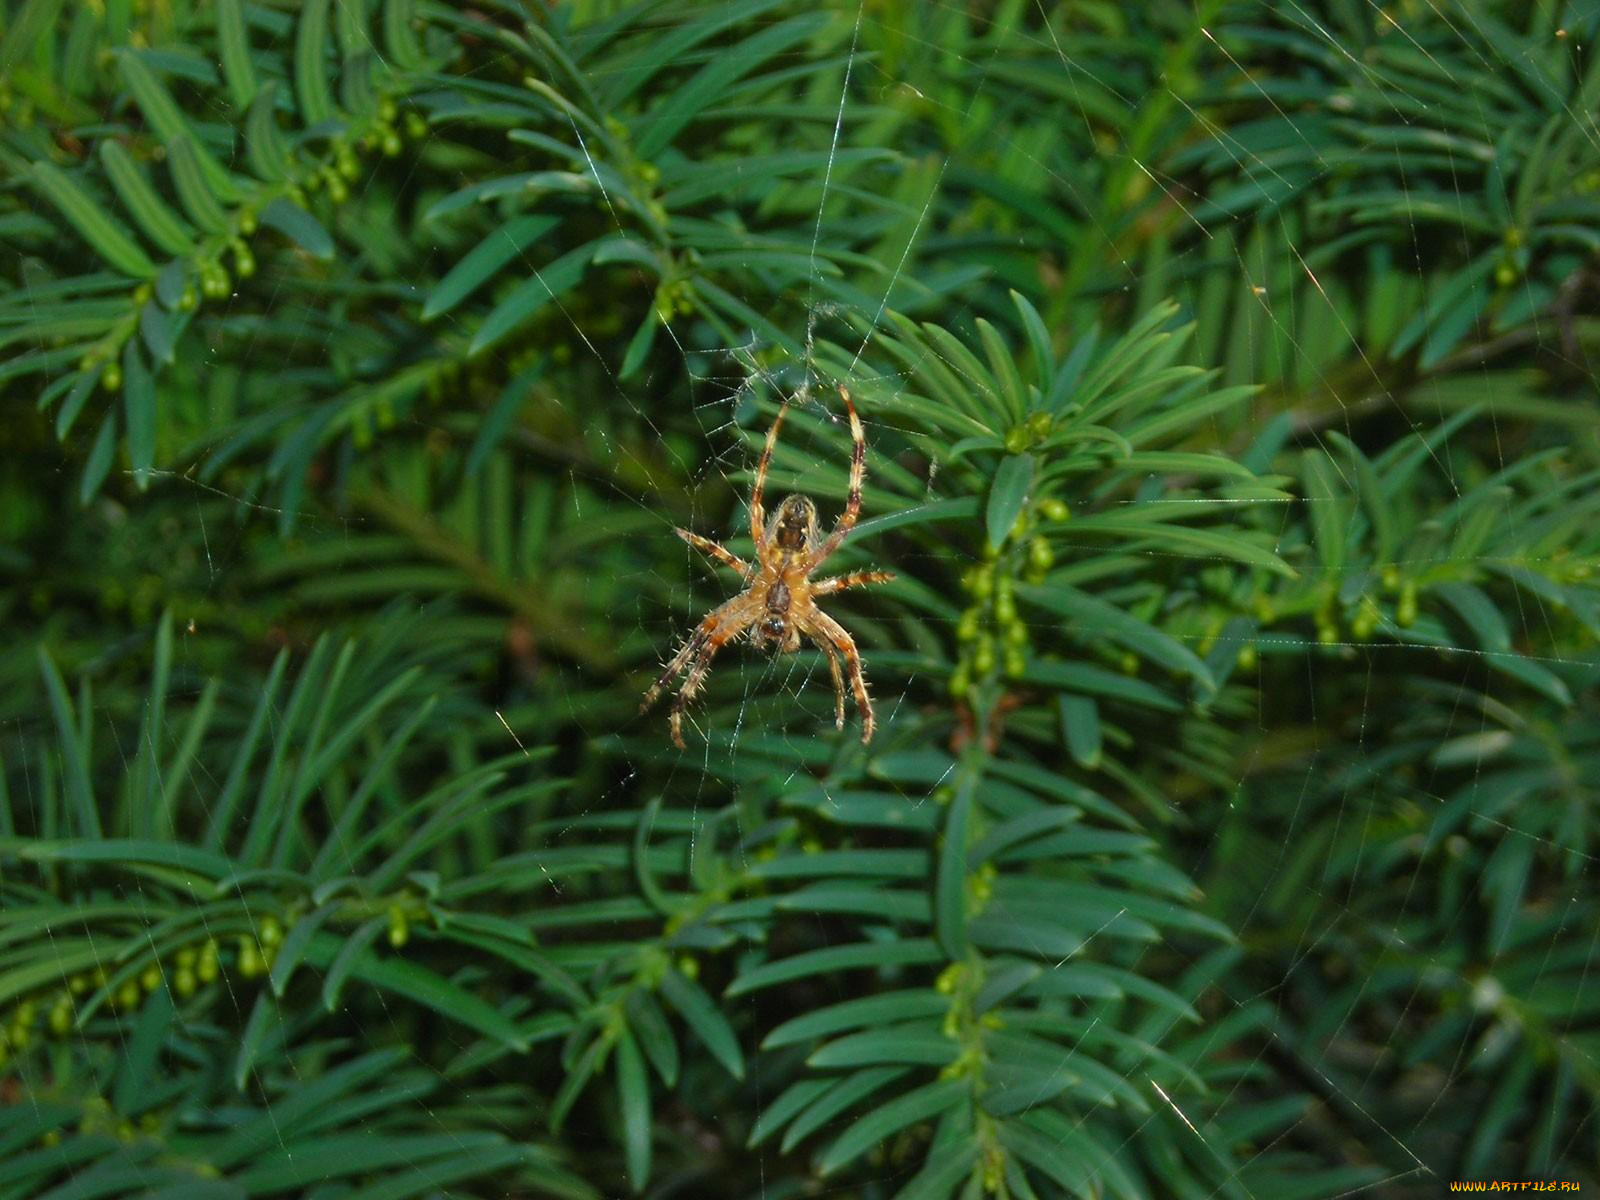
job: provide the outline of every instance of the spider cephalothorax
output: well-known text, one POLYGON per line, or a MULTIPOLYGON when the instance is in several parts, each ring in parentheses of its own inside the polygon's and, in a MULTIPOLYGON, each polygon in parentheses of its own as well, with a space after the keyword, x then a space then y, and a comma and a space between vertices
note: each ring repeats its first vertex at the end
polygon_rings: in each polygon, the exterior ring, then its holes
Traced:
POLYGON ((681 725, 684 708, 702 686, 715 653, 725 644, 747 631, 753 644, 782 653, 798 651, 804 639, 812 641, 828 658, 836 699, 836 727, 843 728, 845 712, 843 659, 853 694, 863 718, 863 743, 872 739, 875 721, 859 654, 851 635, 815 604, 816 599, 855 586, 892 580, 890 572, 870 571, 812 581, 811 576, 839 547, 858 520, 865 467, 865 436, 849 393, 840 388, 852 432, 852 459, 847 504, 831 534, 819 543, 817 506, 807 496, 791 494, 782 501, 768 527, 762 501, 765 481, 787 406, 782 406, 770 430, 757 469, 750 501, 751 531, 757 562, 749 564, 717 543, 682 529, 674 531, 683 539, 739 573, 747 588, 704 618, 645 695, 641 711, 649 708, 678 673, 688 671, 672 707, 669 722, 674 743, 683 748, 681 725))

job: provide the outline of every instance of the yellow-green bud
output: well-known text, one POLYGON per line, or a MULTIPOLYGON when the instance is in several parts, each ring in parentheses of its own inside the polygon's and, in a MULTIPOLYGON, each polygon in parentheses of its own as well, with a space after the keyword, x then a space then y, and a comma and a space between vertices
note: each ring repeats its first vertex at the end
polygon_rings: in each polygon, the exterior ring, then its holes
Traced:
POLYGON ((966 664, 962 662, 953 673, 948 684, 948 691, 952 698, 959 700, 965 697, 970 689, 970 674, 966 664))
POLYGON ((972 662, 974 672, 979 675, 987 675, 992 671, 995 665, 995 654, 992 640, 988 638, 981 638, 976 644, 972 662))
POLYGON ((1402 586, 1401 594, 1396 609, 1396 623, 1402 627, 1408 627, 1414 623, 1418 614, 1418 590, 1415 581, 1406 581, 1402 586))
POLYGON ((976 637, 979 629, 979 611, 975 608, 969 608, 963 612, 956 625, 956 634, 959 642, 966 643, 976 637))
POLYGON ((1054 552, 1047 539, 1040 537, 1035 537, 1029 541, 1028 554, 1029 565, 1036 571, 1042 572, 1046 571, 1054 564, 1055 558, 1054 552))

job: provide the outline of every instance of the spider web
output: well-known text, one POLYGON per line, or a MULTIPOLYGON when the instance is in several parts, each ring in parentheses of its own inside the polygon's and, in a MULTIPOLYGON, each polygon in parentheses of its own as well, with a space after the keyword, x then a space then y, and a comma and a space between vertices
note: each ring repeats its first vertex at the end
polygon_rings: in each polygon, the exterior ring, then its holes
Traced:
MULTIPOLYGON (((811 241, 811 286, 806 297, 805 360, 775 368, 762 367, 764 344, 753 331, 745 343, 718 346, 680 341, 670 322, 661 331, 678 345, 683 376, 670 394, 691 397, 705 438, 700 460, 674 464, 698 483, 690 529, 719 541, 738 535, 748 519, 742 507, 730 514, 723 505, 729 493, 745 498, 755 457, 750 440, 763 434, 774 398, 789 396, 812 418, 810 430, 797 428, 785 444, 848 461, 849 437, 809 358, 820 329, 841 327, 840 317, 860 316, 875 328, 891 306, 891 296, 904 271, 914 266, 913 249, 935 215, 936 186, 914 217, 914 231, 887 284, 869 307, 853 313, 825 290, 821 258, 837 194, 839 153, 850 145, 850 129, 873 96, 914 85, 911 72, 901 75, 862 48, 864 35, 893 18, 863 1, 840 11, 851 27, 827 163, 810 182, 820 188, 811 241)), ((721 804, 731 767, 738 767, 755 738, 776 735, 804 748, 857 736, 859 717, 852 709, 844 735, 833 730, 833 695, 825 661, 812 651, 777 658, 750 654, 744 646, 728 646, 715 662, 709 703, 704 697, 687 714, 685 731, 691 742, 676 776, 677 800, 699 808, 721 804), (731 722, 726 722, 728 696, 736 698, 731 722)), ((1330 1108, 1342 1111, 1349 1129, 1362 1129, 1369 1146, 1351 1159, 1386 1164, 1379 1178, 1350 1189, 1350 1195, 1399 1196, 1443 1191, 1451 1160, 1438 1147, 1418 1142, 1418 1131, 1433 1110, 1477 1093, 1469 1086, 1476 1047, 1462 1041, 1448 1073, 1437 1084, 1437 1099, 1421 1108, 1415 1127, 1381 1119, 1366 1092, 1383 1063, 1366 1063, 1366 1070, 1285 1050, 1269 1035, 1251 1050, 1257 1062, 1280 1055, 1293 1059, 1312 1076, 1311 1085, 1330 1108)), ((1304 660, 1304 690, 1289 699, 1257 692, 1254 721, 1263 734, 1274 726, 1281 708, 1304 705, 1316 730, 1323 679, 1334 663, 1353 656, 1365 663, 1367 700, 1380 701, 1390 674, 1401 674, 1420 656, 1433 661, 1441 654, 1465 666, 1491 657, 1484 651, 1337 638, 1321 644, 1268 632, 1258 638, 1263 657, 1277 663, 1294 656, 1304 660)), ((1376 407, 1408 437, 1419 440, 1431 430, 1389 394, 1382 365, 1367 355, 1359 335, 1355 338, 1364 372, 1352 382, 1328 378, 1299 340, 1306 314, 1281 310, 1245 255, 1235 248, 1230 286, 1249 292, 1271 332, 1288 346, 1291 357, 1326 389, 1343 413, 1343 433, 1356 439, 1359 425, 1376 407)), ((647 638, 664 659, 703 611, 734 591, 728 573, 710 567, 698 553, 684 546, 678 575, 642 581, 634 607, 613 614, 624 635, 647 638), (655 597, 667 596, 664 607, 655 597)), ((248 557, 247 543, 258 525, 279 515, 278 507, 258 497, 238 495, 186 473, 169 474, 157 485, 194 494, 193 519, 199 533, 206 578, 220 592, 248 557), (219 501, 244 516, 220 527, 206 521, 207 506, 219 501)), ((1314 971, 1349 917, 1362 918, 1359 897, 1340 891, 1327 873, 1304 895, 1304 930, 1295 935, 1291 971, 1258 991, 1213 989, 1219 1008, 1209 1021, 1220 1028, 1227 1017, 1290 990, 1298 973, 1314 971)), ((874 634, 863 638, 863 651, 876 702, 881 741, 892 741, 897 723, 909 716, 920 699, 937 692, 938 682, 908 669, 875 667, 873 646, 893 642, 896 630, 892 609, 851 595, 836 598, 829 608, 849 628, 874 634)), ((1316 759, 1308 759, 1300 789, 1286 788, 1281 796, 1264 795, 1251 762, 1231 779, 1233 794, 1245 803, 1277 800, 1288 806, 1287 837, 1271 860, 1254 867, 1261 908, 1300 848, 1294 840, 1306 834, 1321 835, 1321 827, 1302 823, 1303 810, 1313 803, 1318 785, 1316 759)), ((1144 98, 1075 52, 1056 13, 1041 4, 1033 37, 1056 58, 1068 96, 1079 85, 1092 85, 1136 113, 1144 98)), ((1115 148, 1108 153, 1125 160, 1170 202, 1183 210, 1195 236, 1192 244, 1175 252, 1172 267, 1200 267, 1223 220, 1208 220, 1196 214, 1197 198, 1187 194, 1179 181, 1163 176, 1164 164, 1115 148)), ((639 400, 636 390, 618 381, 615 366, 584 331, 584 321, 557 298, 555 303, 572 334, 575 352, 589 356, 609 389, 602 402, 625 407, 652 430, 665 423, 639 400)), ((1381 797, 1360 781, 1352 781, 1340 791, 1334 833, 1345 819, 1360 826, 1355 852, 1358 856, 1381 856, 1388 847, 1377 807, 1381 797)), ((1514 838, 1527 839, 1574 858, 1572 908, 1591 893, 1595 859, 1577 849, 1558 845, 1544 833, 1519 824, 1517 813, 1478 811, 1477 817, 1514 838)), ((949 60, 976 82, 964 108, 922 95, 950 121, 964 123, 992 93, 990 63, 922 42, 921 49, 949 60)), ((1188 1113, 1194 1099, 1170 1093, 1151 1079, 1152 1098, 1179 1118, 1189 1134, 1218 1159, 1228 1161, 1235 1148, 1209 1145, 1205 1117, 1188 1113)), ((1178 864, 1198 877, 1229 856, 1217 830, 1201 828, 1180 847, 1191 859, 1178 864)), ((890 421, 863 408, 869 448, 865 518, 873 517, 873 455, 898 432, 890 421)), ((1396 911, 1390 933, 1397 947, 1446 972, 1458 969, 1437 947, 1408 943, 1405 932, 1410 911, 1396 911)), ((1018 141, 1002 148, 1025 158, 1068 197, 1080 198, 1081 184, 1018 141)), ((1465 669, 1457 692, 1461 700, 1460 727, 1469 733, 1488 733, 1488 719, 1475 704, 1465 669)), ((1270 179, 1278 173, 1272 161, 1224 137, 1242 174, 1270 179)), ((934 565, 936 556, 911 553, 893 560, 850 560, 849 567, 883 566, 914 575, 934 565)), ((1311 262, 1317 247, 1310 238, 1288 239, 1295 263, 1322 298, 1327 298, 1311 262)), ((360 531, 371 524, 367 518, 352 515, 342 526, 308 504, 299 519, 310 529, 360 531)), ((629 767, 612 788, 591 799, 574 819, 625 800, 636 771, 629 767)), ((1347 51, 1307 8, 1291 5, 1307 32, 1322 39, 1329 54, 1349 57, 1347 51)), ((1467 484, 1458 477, 1449 445, 1428 448, 1431 462, 1458 496, 1467 484)), ((656 536, 671 540, 670 520, 619 487, 608 496, 608 504, 635 507, 659 519, 656 536)), ((1137 295, 1147 282, 1146 268, 1134 258, 1117 257, 1122 289, 1137 295)), ((974 315, 957 294, 943 296, 940 322, 957 327, 974 315)), ((519 729, 513 716, 501 711, 507 747, 525 751, 534 740, 534 731, 519 729)), ((1278 1131, 1261 1152, 1296 1142, 1301 1124, 1325 1119, 1315 1110, 1278 1131)), ((608 194, 600 165, 588 158, 604 209, 624 234, 628 226, 608 194)), ((637 460, 629 443, 608 440, 605 449, 630 469, 650 474, 653 464, 637 460)), ((1330 1056, 1338 1051, 1346 1025, 1359 1011, 1359 992, 1344 1018, 1327 1031, 1321 1043, 1330 1056)), ((1432 811, 1443 803, 1424 777, 1404 789, 1412 801, 1432 811)), ((1519 613, 1523 629, 1537 635, 1553 633, 1552 615, 1544 609, 1519 613)), ((1253 84, 1247 70, 1212 33, 1202 30, 1207 47, 1237 68, 1240 84, 1253 84)), ((205 633, 202 629, 179 640, 179 656, 197 677, 205 673, 190 640, 205 633)), ((1091 132, 1096 126, 1086 99, 1063 105, 1064 120, 1078 120, 1091 132)), ((1397 37, 1409 39, 1424 56, 1428 49, 1411 35, 1404 9, 1399 16, 1385 14, 1397 37)), ((1452 25, 1452 13, 1432 3, 1413 7, 1418 18, 1452 25)), ((1353 738, 1358 748, 1383 739, 1369 727, 1365 703, 1353 738)), ((925 500, 930 503, 952 498, 934 471, 927 473, 925 500)), ((639 727, 665 739, 665 699, 639 727)), ((1235 930, 1247 944, 1264 919, 1253 906, 1235 930)), ((1206 122, 1182 91, 1166 88, 1166 95, 1196 123, 1206 122)), ((1471 896, 1463 895, 1445 924, 1453 926, 1470 918, 1471 896)), ((582 521, 585 492, 574 479, 569 495, 575 521, 582 521)), ((1592 1123, 1587 1120, 1559 1161, 1571 1163, 1578 1135, 1593 1138, 1592 1123)), ((1116 244, 1116 231, 1091 224, 1085 235, 1116 244)), ((1572 113, 1571 120, 1595 139, 1593 114, 1572 113)), ((434 1035, 449 1039, 464 1053, 471 1041, 443 1028, 434 1035)), ((250 998, 230 992, 231 1001, 242 1017, 250 1012, 250 998)), ((598 741, 618 735, 618 730, 589 725, 586 731, 598 741)), ((421 604, 423 614, 453 612, 450 602, 421 604)), ((782 490, 776 472, 768 487, 770 512, 782 490)), ((406 1034, 392 1017, 384 1034, 402 1042, 406 1034)), ((1500 467, 1516 462, 1517 450, 1500 447, 1500 467)), ((1328 728, 1328 743, 1348 742, 1347 730, 1328 728)), ((1415 273, 1424 278, 1419 218, 1415 273)), ((583 670, 551 664, 553 686, 559 689, 561 672, 583 670)), ((591 152, 576 124, 572 134, 587 158, 591 152)), ((1312 427, 1307 437, 1332 450, 1321 431, 1312 427)), ((1491 143, 1497 137, 1486 110, 1484 136, 1491 143)), ((1427 998, 1413 993, 1403 1005, 1425 1007, 1427 998)), ((1038 621, 1031 632, 1042 639, 1053 627, 1038 621)), ((943 561, 963 553, 958 544, 944 547, 943 561)), ((1555 334, 1535 324, 1541 342, 1555 342, 1555 334)), ((1423 868, 1419 858, 1410 881, 1419 886, 1423 868)), ((1591 1070, 1600 1065, 1581 1048, 1578 1052, 1591 1070)), ((471 1094, 463 1088, 452 1100, 471 1103, 471 1094)), ((1282 527, 1287 532, 1293 515, 1285 504, 1282 527)), ((869 341, 862 339, 854 355, 861 362, 869 341)), ((1385 1044, 1379 1048, 1388 1057, 1404 1047, 1385 1044)), ((1500 1175, 1519 1179, 1523 1173, 1508 1166, 1500 1175)), ((824 525, 838 513, 824 504, 824 525)), ((1498 447, 1499 427, 1491 408, 1490 417, 1498 447)), ((1224 1111, 1234 1097, 1225 1093, 1219 1099, 1224 1111)), ((1509 497, 1504 504, 1505 520, 1513 519, 1509 497)), ((1356 481, 1345 476, 1341 482, 1353 492, 1356 481)), ((103 720, 108 731, 116 728, 107 712, 103 720)), ((1297 126, 1292 116, 1279 110, 1292 129, 1297 126)), ((894 31, 917 41, 909 28, 894 31)), ((937 167, 941 181, 949 164, 937 167)), ((1421 567, 1432 560, 1400 564, 1421 567)), ((1462 46, 1474 45, 1463 31, 1462 46)), ((953 6, 934 4, 931 9, 946 10, 953 6)), ((1326 311, 1339 316, 1330 300, 1326 311)), ((1507 699, 1517 694, 1506 685, 1507 699)), ((1489 378, 1487 362, 1479 369, 1489 378)), ((900 1178, 886 1173, 884 1182, 900 1178)), ((1085 553, 1098 548, 1085 543, 1085 553)))

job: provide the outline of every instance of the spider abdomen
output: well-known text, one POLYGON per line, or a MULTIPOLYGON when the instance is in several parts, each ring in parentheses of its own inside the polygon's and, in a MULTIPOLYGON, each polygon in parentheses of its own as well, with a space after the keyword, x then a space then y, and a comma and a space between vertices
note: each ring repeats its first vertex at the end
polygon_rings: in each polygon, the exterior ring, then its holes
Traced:
POLYGON ((791 608, 793 604, 793 594, 789 585, 782 577, 772 582, 766 592, 764 604, 765 613, 758 624, 763 641, 784 642, 789 629, 791 608))

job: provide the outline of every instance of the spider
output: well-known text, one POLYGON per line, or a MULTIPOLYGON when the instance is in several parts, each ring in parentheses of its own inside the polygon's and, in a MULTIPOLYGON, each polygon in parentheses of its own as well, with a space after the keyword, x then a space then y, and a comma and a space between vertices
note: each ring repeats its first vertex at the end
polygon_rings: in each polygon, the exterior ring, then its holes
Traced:
POLYGON ((876 724, 857 645, 847 630, 817 606, 816 600, 853 587, 886 582, 895 577, 887 571, 863 571, 813 581, 812 574, 837 550, 858 521, 866 453, 865 435, 848 390, 839 388, 849 418, 853 445, 847 502, 839 520, 825 540, 818 541, 818 509, 807 495, 788 495, 781 503, 769 527, 763 505, 764 484, 788 404, 783 403, 767 436, 753 484, 749 507, 756 562, 748 563, 718 543, 679 527, 674 531, 681 539, 740 574, 746 589, 710 612, 697 626, 644 697, 640 712, 648 710, 677 675, 687 672, 671 708, 669 722, 673 744, 685 749, 681 728, 684 708, 703 686, 713 658, 722 647, 748 630, 752 644, 781 653, 795 652, 807 638, 827 655, 836 699, 836 729, 845 723, 844 671, 863 719, 862 742, 870 742, 876 724))

